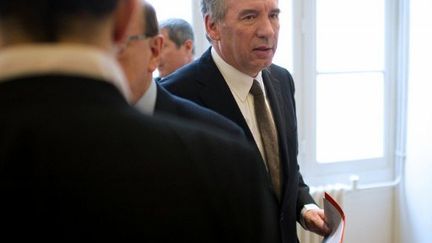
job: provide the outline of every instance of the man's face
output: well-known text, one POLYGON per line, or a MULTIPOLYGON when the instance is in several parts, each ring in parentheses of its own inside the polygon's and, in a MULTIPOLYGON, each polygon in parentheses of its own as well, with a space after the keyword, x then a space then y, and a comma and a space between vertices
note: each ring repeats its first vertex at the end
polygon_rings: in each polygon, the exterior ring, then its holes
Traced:
POLYGON ((240 71, 250 76, 254 77, 263 69, 269 66, 272 62, 277 46, 279 27, 279 16, 278 0, 225 0, 226 6, 226 14, 223 20, 212 24, 206 23, 210 37, 214 40, 213 45, 224 60, 231 65, 240 71))
MULTIPOLYGON (((117 58, 122 67, 128 81, 132 94, 132 102, 134 103, 138 101, 148 88, 152 80, 152 70, 148 69, 151 58, 151 51, 149 45, 150 37, 145 39, 138 39, 127 41, 118 55, 117 58)), ((134 18, 130 25, 127 32, 128 36, 138 36, 144 34, 144 25, 141 14, 135 14, 134 18)))
POLYGON ((158 68, 159 73, 161 77, 165 77, 179 68, 191 62, 193 58, 192 50, 193 46, 192 40, 188 40, 188 41, 184 43, 179 47, 169 38, 168 31, 162 28, 161 33, 164 39, 163 49, 162 47, 160 62, 158 68))

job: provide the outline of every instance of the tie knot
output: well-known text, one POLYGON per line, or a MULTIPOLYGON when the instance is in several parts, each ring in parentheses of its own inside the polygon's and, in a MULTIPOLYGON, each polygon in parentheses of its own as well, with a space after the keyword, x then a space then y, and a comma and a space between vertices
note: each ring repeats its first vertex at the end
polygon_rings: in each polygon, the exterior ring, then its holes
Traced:
POLYGON ((255 96, 262 96, 263 94, 263 92, 260 84, 259 83, 255 78, 253 81, 253 84, 250 90, 250 93, 255 96))

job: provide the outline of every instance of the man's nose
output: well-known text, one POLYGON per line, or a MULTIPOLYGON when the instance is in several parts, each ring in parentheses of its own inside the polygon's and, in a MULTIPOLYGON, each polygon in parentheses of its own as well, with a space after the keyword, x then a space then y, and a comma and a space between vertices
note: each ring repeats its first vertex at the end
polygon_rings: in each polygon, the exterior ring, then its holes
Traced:
POLYGON ((274 19, 273 19, 268 16, 264 17, 262 17, 259 22, 257 29, 257 36, 261 38, 268 38, 274 36, 274 35, 276 32, 277 24, 274 19))

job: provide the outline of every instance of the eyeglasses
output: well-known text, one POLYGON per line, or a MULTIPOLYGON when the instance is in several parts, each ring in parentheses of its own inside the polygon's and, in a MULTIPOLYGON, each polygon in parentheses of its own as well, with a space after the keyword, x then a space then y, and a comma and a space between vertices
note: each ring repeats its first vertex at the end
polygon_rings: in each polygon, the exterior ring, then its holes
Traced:
POLYGON ((143 33, 145 34, 137 35, 132 35, 128 36, 126 40, 121 44, 118 46, 119 48, 118 50, 121 52, 125 50, 130 44, 131 42, 135 41, 139 41, 154 37, 154 35, 147 33, 143 33))
POLYGON ((127 38, 127 42, 136 41, 142 40, 152 37, 152 36, 146 33, 144 34, 138 35, 134 35, 130 36, 127 38))
POLYGON ((148 38, 153 37, 149 34, 145 33, 145 34, 138 35, 134 35, 128 36, 125 43, 124 44, 125 47, 129 46, 130 42, 144 40, 148 38))

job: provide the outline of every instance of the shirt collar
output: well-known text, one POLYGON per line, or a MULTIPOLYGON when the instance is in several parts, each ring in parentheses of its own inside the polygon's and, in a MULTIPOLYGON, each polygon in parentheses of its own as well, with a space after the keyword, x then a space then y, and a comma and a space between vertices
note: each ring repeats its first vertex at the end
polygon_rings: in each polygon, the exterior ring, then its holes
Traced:
POLYGON ((26 45, 15 47, 5 48, 0 51, 0 83, 10 79, 28 76, 46 74, 60 74, 89 77, 108 82, 117 87, 125 98, 129 101, 131 96, 129 87, 121 68, 114 58, 108 54, 96 48, 84 45, 72 44, 60 44, 56 45, 48 44, 37 44, 33 45, 26 45))
POLYGON ((264 88, 262 76, 262 72, 261 70, 255 78, 241 72, 229 64, 224 60, 220 56, 215 50, 214 48, 211 48, 211 54, 214 61, 231 90, 240 100, 244 101, 246 100, 252 86, 254 78, 260 83, 264 91, 264 88))
POLYGON ((148 89, 135 105, 136 108, 142 112, 151 115, 155 114, 154 113, 156 103, 157 95, 157 87, 156 83, 153 79, 148 89))

